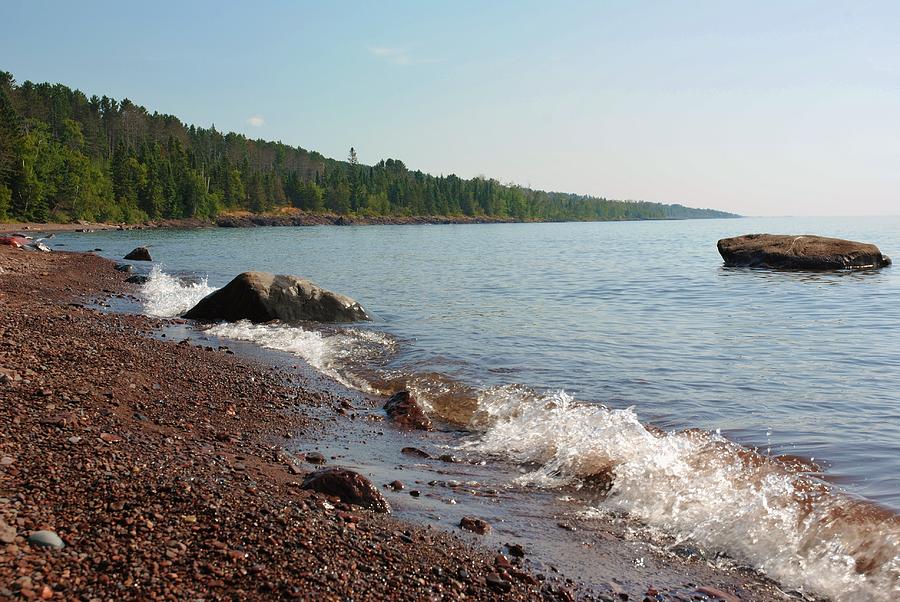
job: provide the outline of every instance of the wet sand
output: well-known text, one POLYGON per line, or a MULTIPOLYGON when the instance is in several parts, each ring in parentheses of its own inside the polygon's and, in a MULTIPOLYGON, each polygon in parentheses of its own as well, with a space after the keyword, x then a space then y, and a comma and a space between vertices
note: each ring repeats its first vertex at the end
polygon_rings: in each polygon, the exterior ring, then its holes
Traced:
POLYGON ((486 538, 460 533, 443 509, 449 480, 491 480, 483 467, 401 458, 399 443, 427 448, 440 442, 396 431, 380 420, 379 401, 316 387, 288 364, 219 347, 196 336, 177 343, 171 335, 187 327, 176 322, 104 311, 104 304, 123 302, 137 290, 110 261, 84 253, 34 253, 1 247, 0 260, 0 598, 91 599, 212 599, 409 600, 432 599, 765 600, 794 599, 751 570, 723 568, 706 559, 652 549, 634 541, 634 526, 615 518, 582 526, 572 519, 561 527, 540 514, 559 505, 553 496, 502 496, 454 494, 465 512, 490 499, 494 534, 486 538), (328 465, 347 464, 373 476, 376 486, 400 477, 406 490, 388 495, 399 516, 377 514, 298 488, 304 474, 317 468, 301 460, 300 451, 321 450, 328 465), (26 541, 33 530, 54 530, 67 545, 59 551, 33 546, 26 541), (526 558, 518 558, 502 545, 513 540, 523 545, 526 558), (422 489, 421 506, 407 492, 414 487, 422 489), (381 432, 385 440, 369 446, 381 432))

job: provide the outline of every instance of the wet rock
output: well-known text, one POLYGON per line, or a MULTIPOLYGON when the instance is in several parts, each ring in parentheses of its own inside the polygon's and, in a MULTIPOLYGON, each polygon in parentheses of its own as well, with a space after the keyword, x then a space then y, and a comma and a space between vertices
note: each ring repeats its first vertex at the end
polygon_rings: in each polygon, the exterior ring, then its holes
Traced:
POLYGON ((443 454, 439 456, 438 457, 439 460, 448 463, 458 463, 459 461, 460 460, 451 454, 443 454))
POLYGON ((126 282, 134 284, 139 284, 141 285, 146 283, 150 280, 149 276, 138 274, 129 276, 126 280, 126 282))
POLYGON ((133 271, 133 266, 129 264, 117 264, 115 267, 116 270, 122 272, 129 273, 133 271))
POLYGON ((31 533, 28 538, 28 543, 33 546, 44 547, 55 549, 61 549, 66 546, 61 539, 54 531, 46 530, 39 530, 31 533))
MULTIPOLYGON (((553 583, 547 583, 542 587, 541 592, 545 600, 556 600, 559 602, 575 602, 575 597, 569 590, 564 587, 552 584, 553 583)), ((627 594, 621 594, 618 599, 625 601, 629 599, 627 594)))
POLYGON ((310 281, 294 276, 255 272, 246 272, 237 276, 225 286, 204 298, 185 314, 186 318, 208 321, 222 320, 233 321, 248 319, 254 322, 265 322, 276 319, 288 322, 308 321, 329 322, 350 322, 370 319, 363 308, 351 298, 322 289, 310 281))
POLYGON ((392 396, 385 404, 384 407, 388 415, 394 423, 403 428, 423 430, 432 430, 433 426, 430 420, 413 396, 407 391, 400 391, 392 396))
POLYGON ((723 602, 741 602, 739 598, 720 589, 713 587, 705 586, 697 588, 698 593, 706 595, 715 600, 723 602))
POLYGON ((377 512, 390 512, 390 506, 378 490, 368 479, 356 472, 344 468, 334 467, 319 470, 307 476, 302 483, 302 488, 338 497, 344 502, 368 508, 377 512))
POLYGON ((614 476, 611 469, 605 470, 588 475, 582 478, 581 485, 584 489, 594 492, 606 494, 610 491, 614 480, 614 476))
POLYGON ((316 465, 321 465, 326 463, 326 459, 324 455, 318 452, 310 452, 305 454, 305 458, 306 462, 316 465))
POLYGON ((882 254, 876 245, 840 239, 809 235, 785 235, 751 234, 718 240, 717 246, 726 266, 806 270, 829 270, 855 268, 880 268, 891 264, 890 258, 882 254))
POLYGON ((410 490, 409 495, 417 498, 421 496, 420 491, 416 490, 410 490))
POLYGON ((524 547, 520 544, 511 544, 507 543, 506 547, 508 551, 511 556, 521 558, 525 556, 524 547))
POLYGON ((486 577, 486 582, 489 587, 494 590, 501 593, 505 593, 510 592, 512 587, 510 582, 503 579, 496 573, 489 573, 486 577))
POLYGON ((405 447, 401 449, 401 453, 405 455, 417 457, 422 458, 431 458, 430 454, 418 448, 412 447, 405 447))
POLYGON ((127 254, 124 259, 128 260, 137 261, 152 261, 152 259, 148 249, 144 245, 136 248, 127 254))
POLYGON ((459 525, 462 529, 482 535, 490 532, 491 528, 487 522, 479 518, 466 516, 461 519, 459 525))
POLYGON ((403 483, 399 480, 395 480, 389 484, 390 488, 395 491, 399 491, 403 489, 404 487, 403 483))

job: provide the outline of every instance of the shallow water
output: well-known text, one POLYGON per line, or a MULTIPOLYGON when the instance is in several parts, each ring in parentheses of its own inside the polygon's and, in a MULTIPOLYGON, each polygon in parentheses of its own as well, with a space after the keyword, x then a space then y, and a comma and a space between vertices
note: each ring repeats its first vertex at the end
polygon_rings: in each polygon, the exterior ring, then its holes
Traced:
POLYGON ((159 268, 146 292, 149 312, 173 316, 239 272, 252 269, 301 275, 358 300, 377 318, 373 324, 349 329, 320 329, 242 324, 215 327, 213 334, 257 343, 304 357, 310 364, 347 385, 364 390, 387 391, 404 386, 412 387, 435 415, 472 432, 461 445, 469 452, 500 456, 539 467, 520 478, 521 485, 551 488, 602 471, 613 471, 613 489, 606 504, 711 548, 722 548, 783 580, 837 597, 900 593, 900 532, 895 513, 855 507, 853 497, 900 510, 900 312, 900 272, 896 267, 878 271, 830 273, 781 273, 723 267, 715 247, 717 238, 752 232, 813 233, 875 242, 883 252, 900 260, 900 218, 840 219, 785 218, 667 222, 528 224, 116 232, 58 236, 56 241, 75 251, 98 247, 117 258, 139 243, 149 245, 159 268), (208 282, 187 284, 165 275, 208 276, 208 282), (795 464, 765 460, 783 454, 801 458, 795 464), (664 433, 648 433, 646 423, 660 427, 664 433), (830 487, 815 478, 822 469, 830 487))

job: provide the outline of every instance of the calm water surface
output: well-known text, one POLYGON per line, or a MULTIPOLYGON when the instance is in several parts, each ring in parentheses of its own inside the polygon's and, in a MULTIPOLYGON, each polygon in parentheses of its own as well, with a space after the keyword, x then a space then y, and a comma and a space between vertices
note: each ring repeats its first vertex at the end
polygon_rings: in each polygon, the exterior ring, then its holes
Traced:
POLYGON ((824 464, 831 479, 849 492, 900 510, 900 268, 842 273, 784 273, 723 267, 715 245, 718 238, 753 232, 812 233, 873 242, 894 259, 900 259, 900 218, 782 218, 661 222, 274 228, 60 234, 55 241, 74 251, 101 247, 108 256, 120 257, 139 243, 150 245, 154 258, 166 272, 208 275, 210 285, 221 286, 240 271, 257 270, 301 275, 358 299, 377 319, 371 327, 391 333, 400 343, 399 363, 420 371, 437 371, 476 387, 517 383, 544 390, 564 389, 580 401, 599 402, 615 408, 634 406, 641 419, 667 429, 703 428, 771 454, 795 454, 824 464))

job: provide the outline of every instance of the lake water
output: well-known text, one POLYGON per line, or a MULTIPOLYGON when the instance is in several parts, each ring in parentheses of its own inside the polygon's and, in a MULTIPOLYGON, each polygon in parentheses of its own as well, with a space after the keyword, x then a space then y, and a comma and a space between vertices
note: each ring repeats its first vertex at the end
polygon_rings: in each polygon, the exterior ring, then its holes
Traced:
MULTIPOLYGON (((900 268, 840 273, 778 272, 724 267, 715 245, 719 238, 754 232, 819 234, 876 243, 885 254, 900 260, 900 218, 787 218, 650 222, 274 228, 60 234, 54 241, 74 251, 102 247, 103 254, 119 258, 139 243, 150 246, 157 268, 146 290, 148 313, 175 315, 241 271, 256 270, 300 275, 358 300, 374 317, 373 324, 337 329, 240 324, 214 327, 214 333, 294 353, 347 385, 380 393, 410 387, 438 419, 461 431, 460 450, 519 461, 530 468, 521 485, 547 488, 612 469, 614 505, 648 522, 740 556, 784 579, 768 564, 775 557, 796 572, 831 572, 855 552, 834 549, 835 537, 873 545, 865 554, 879 569, 862 577, 885 591, 899 593, 900 420, 900 268), (851 534, 830 518, 861 501, 875 502, 889 511, 865 510, 871 526, 851 534), (828 534, 808 526, 830 524, 828 534), (183 276, 209 278, 193 285, 183 276), (663 429, 651 435, 645 424, 663 429), (793 543, 783 542, 785 528, 793 543)), ((858 571, 840 575, 841 584, 813 583, 810 587, 838 596, 859 592, 858 571)))

